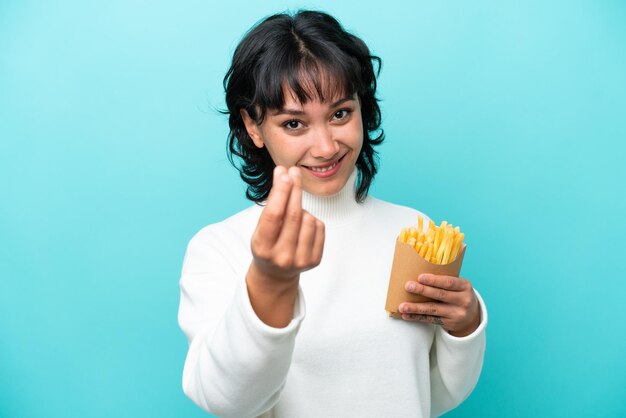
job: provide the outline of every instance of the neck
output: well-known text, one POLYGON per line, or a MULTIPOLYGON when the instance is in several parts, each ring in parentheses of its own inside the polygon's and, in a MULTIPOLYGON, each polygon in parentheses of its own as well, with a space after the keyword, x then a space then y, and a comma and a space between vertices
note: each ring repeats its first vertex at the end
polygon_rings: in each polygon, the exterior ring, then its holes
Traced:
POLYGON ((328 196, 317 196, 303 191, 302 206, 313 215, 324 222, 327 226, 341 224, 352 219, 363 209, 361 205, 356 202, 356 187, 357 169, 355 168, 344 187, 338 193, 328 196))

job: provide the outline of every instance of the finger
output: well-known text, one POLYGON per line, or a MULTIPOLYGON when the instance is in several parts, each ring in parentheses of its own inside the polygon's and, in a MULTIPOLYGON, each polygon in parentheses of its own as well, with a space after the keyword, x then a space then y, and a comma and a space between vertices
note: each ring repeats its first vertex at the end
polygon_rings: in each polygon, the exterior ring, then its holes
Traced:
POLYGON ((300 169, 292 166, 289 170, 289 176, 293 179, 293 184, 287 205, 283 220, 283 224, 277 241, 277 245, 286 250, 295 252, 298 238, 301 226, 301 222, 303 213, 302 206, 302 200, 301 177, 300 169))
POLYGON ((273 184, 268 197, 266 205, 261 214, 256 231, 257 235, 268 241, 273 245, 278 238, 282 225, 285 212, 293 184, 291 177, 287 173, 286 167, 276 166, 273 173, 273 184))
POLYGON ((457 300, 455 292, 444 289, 421 284, 413 281, 408 281, 405 286, 406 292, 422 295, 435 300, 448 303, 453 303, 457 300))
POLYGON ((414 314, 418 314, 448 318, 452 317, 454 313, 454 309, 451 305, 443 303, 435 302, 426 302, 412 303, 406 302, 399 305, 398 311, 401 313, 414 314))
POLYGON ((298 237, 296 253, 296 260, 295 262, 298 267, 309 267, 311 263, 316 230, 316 220, 314 216, 303 210, 302 221, 299 235, 298 237))
POLYGON ((446 328, 446 323, 445 319, 441 318, 442 317, 420 314, 402 314, 402 319, 409 321, 425 323, 439 325, 446 328))
POLYGON ((418 279, 419 283, 432 287, 453 291, 462 291, 467 290, 468 283, 466 279, 451 276, 428 274, 421 274, 418 279))
POLYGON ((313 246, 312 255, 313 261, 316 265, 320 263, 323 255, 324 244, 325 240, 325 224, 317 218, 316 221, 316 229, 315 238, 313 246))

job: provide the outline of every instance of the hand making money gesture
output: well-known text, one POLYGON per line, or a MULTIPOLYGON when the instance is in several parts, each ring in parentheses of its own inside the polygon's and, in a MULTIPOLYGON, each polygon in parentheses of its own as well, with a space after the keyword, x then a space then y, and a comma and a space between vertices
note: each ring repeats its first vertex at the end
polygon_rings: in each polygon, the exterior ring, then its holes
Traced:
POLYGON ((246 280, 251 303, 256 313, 263 322, 274 327, 285 327, 291 319, 299 281, 300 273, 315 267, 320 263, 323 251, 325 232, 323 223, 302 208, 302 193, 300 168, 292 167, 288 170, 284 167, 278 165, 273 171, 273 184, 266 205, 261 214, 251 240, 251 247, 253 258, 246 280))

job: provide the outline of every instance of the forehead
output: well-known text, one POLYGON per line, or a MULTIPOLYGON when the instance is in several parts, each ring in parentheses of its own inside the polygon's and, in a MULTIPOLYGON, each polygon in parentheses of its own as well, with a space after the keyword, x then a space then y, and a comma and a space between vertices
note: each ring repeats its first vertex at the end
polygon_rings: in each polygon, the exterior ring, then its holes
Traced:
POLYGON ((322 67, 320 64, 305 68, 300 68, 298 72, 285 74, 281 86, 281 93, 283 106, 289 103, 302 105, 312 101, 322 103, 331 103, 335 101, 352 95, 349 89, 348 82, 342 76, 322 67))
POLYGON ((356 98, 356 94, 352 94, 337 86, 323 84, 318 88, 312 83, 308 83, 303 80, 302 85, 304 92, 296 90, 290 87, 288 83, 283 83, 282 90, 283 108, 295 107, 299 108, 311 103, 326 105, 330 105, 340 100, 348 98, 356 98))

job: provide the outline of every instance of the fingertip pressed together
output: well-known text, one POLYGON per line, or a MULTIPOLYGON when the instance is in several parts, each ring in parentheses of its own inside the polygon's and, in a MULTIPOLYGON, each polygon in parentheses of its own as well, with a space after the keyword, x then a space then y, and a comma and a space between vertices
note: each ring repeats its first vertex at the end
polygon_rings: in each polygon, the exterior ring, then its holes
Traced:
POLYGON ((276 165, 278 166, 275 166, 273 173, 275 177, 277 177, 286 172, 286 170, 284 166, 276 165))
POLYGON ((286 168, 282 166, 276 166, 274 169, 273 173, 274 179, 274 185, 278 181, 288 184, 290 184, 292 180, 286 168))
POLYGON ((294 166, 293 166, 289 168, 289 174, 292 176, 296 177, 300 177, 301 175, 300 169, 298 167, 294 166))
POLYGON ((288 174, 291 178, 293 182, 294 186, 296 186, 296 188, 300 189, 302 185, 302 181, 300 169, 295 166, 293 166, 288 169, 288 174))

